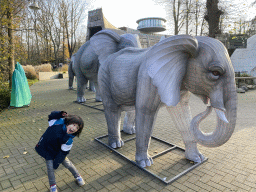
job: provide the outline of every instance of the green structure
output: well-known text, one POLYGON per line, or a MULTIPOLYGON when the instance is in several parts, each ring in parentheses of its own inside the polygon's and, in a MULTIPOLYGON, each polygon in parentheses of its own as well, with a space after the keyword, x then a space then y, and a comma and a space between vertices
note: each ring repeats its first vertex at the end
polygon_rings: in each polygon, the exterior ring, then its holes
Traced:
POLYGON ((15 64, 15 69, 13 73, 12 80, 12 84, 11 99, 10 106, 13 107, 18 107, 29 106, 32 97, 30 91, 27 79, 24 71, 21 65, 17 62, 16 66, 15 64))

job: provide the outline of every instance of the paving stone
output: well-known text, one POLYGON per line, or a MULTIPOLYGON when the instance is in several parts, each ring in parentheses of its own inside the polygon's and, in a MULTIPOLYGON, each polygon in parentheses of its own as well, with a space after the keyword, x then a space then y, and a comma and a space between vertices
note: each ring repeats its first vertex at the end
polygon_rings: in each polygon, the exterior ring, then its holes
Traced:
POLYGON ((23 185, 27 191, 28 190, 34 188, 34 184, 31 182, 24 182, 23 185))
POLYGON ((5 180, 0 182, 3 189, 6 189, 12 186, 9 180, 5 180))
POLYGON ((14 180, 16 181, 11 181, 12 187, 15 189, 19 189, 17 188, 23 187, 23 185, 20 180, 14 180))
POLYGON ((207 184, 208 185, 216 189, 221 191, 225 190, 225 187, 221 185, 211 181, 207 182, 207 184))
MULTIPOLYGON (((208 148, 199 146, 199 150, 209 159, 205 163, 183 176, 171 184, 166 185, 154 177, 149 175, 130 163, 126 161, 93 139, 102 135, 107 134, 107 130, 105 118, 103 112, 78 104, 72 102, 76 99, 76 91, 67 90, 67 79, 53 80, 35 83, 31 88, 32 99, 30 107, 9 110, 5 110, 0 113, 0 136, 1 144, 0 155, 0 191, 36 191, 45 192, 49 190, 45 161, 35 152, 34 147, 47 127, 47 117, 50 112, 54 110, 66 110, 71 114, 76 114, 82 116, 85 121, 85 130, 79 139, 75 139, 74 145, 69 155, 69 157, 85 180, 86 184, 79 188, 75 183, 71 173, 62 166, 56 172, 57 183, 60 191, 99 191, 103 192, 108 191, 148 191, 171 191, 169 192, 180 191, 256 191, 256 178, 255 174, 256 168, 255 142, 256 132, 255 122, 251 114, 255 114, 256 104, 256 90, 250 91, 247 95, 241 95, 238 99, 238 105, 239 103, 237 124, 235 132, 229 141, 221 147, 215 148, 208 148), (7 155, 11 157, 4 159, 1 156, 7 155), (25 148, 28 153, 25 156, 23 153, 25 148), (16 119, 18 123, 15 124, 11 119, 16 119), (252 98, 249 104, 248 97, 252 98), (242 122, 244 117, 246 122, 242 122)), ((153 134, 155 136, 180 146, 184 146, 181 138, 178 132, 174 127, 169 115, 165 109, 160 109, 153 134)), ((175 174, 183 167, 188 165, 182 164, 179 155, 173 154, 169 157, 163 156, 154 160, 154 164, 151 169, 157 172, 159 169, 162 175, 175 174), (165 168, 170 165, 174 166, 169 170, 165 168), (175 164, 175 159, 181 162, 175 164)), ((196 97, 192 96, 190 102, 193 116, 206 109, 204 106, 200 106, 196 97)), ((165 146, 152 142, 150 148, 155 151, 159 151, 165 146)), ((202 126, 214 124, 215 118, 208 118, 208 122, 202 122, 202 126)), ((129 149, 132 157, 134 160, 134 146, 131 145, 129 149)), ((94 97, 94 93, 86 91, 86 97, 94 97)))

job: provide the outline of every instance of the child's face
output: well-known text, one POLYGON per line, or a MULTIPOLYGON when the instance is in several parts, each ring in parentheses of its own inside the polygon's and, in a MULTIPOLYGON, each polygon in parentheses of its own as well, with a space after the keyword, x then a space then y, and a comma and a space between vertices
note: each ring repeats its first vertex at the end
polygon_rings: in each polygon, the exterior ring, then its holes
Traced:
POLYGON ((67 134, 72 134, 78 131, 79 127, 78 124, 70 124, 66 126, 67 130, 67 134))

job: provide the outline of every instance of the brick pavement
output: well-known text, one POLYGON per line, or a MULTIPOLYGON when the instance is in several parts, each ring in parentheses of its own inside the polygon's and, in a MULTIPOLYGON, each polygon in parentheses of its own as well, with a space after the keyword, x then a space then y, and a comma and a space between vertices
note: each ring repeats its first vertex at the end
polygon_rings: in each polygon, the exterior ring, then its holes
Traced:
MULTIPOLYGON (((33 97, 30 107, 25 108, 7 109, 0 113, 0 191, 8 192, 33 191, 48 191, 48 179, 46 175, 46 168, 44 160, 34 151, 34 147, 47 127, 47 117, 49 113, 54 110, 65 110, 71 113, 79 115, 85 120, 85 128, 80 138, 76 138, 69 157, 76 166, 84 178, 86 183, 83 187, 78 187, 75 183, 70 172, 62 166, 56 171, 56 179, 59 190, 63 192, 74 191, 99 191, 103 192, 108 191, 190 191, 256 191, 256 174, 255 145, 256 131, 255 129, 256 91, 250 91, 244 94, 238 94, 238 118, 235 132, 229 141, 223 146, 216 148, 207 148, 199 146, 200 151, 209 158, 208 161, 193 170, 170 185, 166 185, 154 177, 147 174, 129 162, 121 158, 105 147, 94 140, 94 138, 107 134, 107 130, 104 113, 100 111, 72 102, 76 99, 76 91, 67 89, 68 85, 68 79, 56 79, 58 80, 41 81, 31 86, 31 90, 33 97)), ((178 145, 183 146, 179 133, 173 126, 171 121, 164 107, 159 112, 153 135, 164 140, 178 145)), ((206 109, 197 97, 191 96, 191 107, 193 115, 206 109)), ((203 130, 208 131, 212 130, 216 124, 214 113, 202 123, 203 130)), ((86 98, 94 98, 94 93, 86 91, 86 98)), ((174 170, 178 166, 169 161, 170 164, 164 166, 173 166, 174 170)), ((158 161, 154 162, 156 162, 151 169, 156 169, 158 161)), ((163 158, 159 160, 168 162, 169 158, 163 158)), ((180 161, 184 160, 184 156, 180 156, 180 161)), ((179 155, 174 157, 179 159, 179 155)))

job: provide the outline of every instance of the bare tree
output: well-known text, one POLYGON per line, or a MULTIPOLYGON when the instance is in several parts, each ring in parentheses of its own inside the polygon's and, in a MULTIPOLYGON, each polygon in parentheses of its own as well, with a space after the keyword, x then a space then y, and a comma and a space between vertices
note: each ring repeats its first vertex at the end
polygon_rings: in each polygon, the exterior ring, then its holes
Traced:
POLYGON ((204 14, 205 4, 204 0, 155 0, 156 3, 160 4, 165 5, 167 14, 167 21, 169 25, 173 26, 175 36, 176 35, 182 33, 194 35, 198 35, 200 29, 202 34, 204 29, 205 24, 204 19, 204 14))
POLYGON ((205 23, 205 21, 204 16, 206 8, 205 3, 201 1, 197 0, 194 1, 196 2, 193 2, 192 13, 194 13, 194 18, 192 22, 194 22, 195 28, 194 26, 195 31, 194 32, 195 36, 199 35, 199 29, 200 31, 200 35, 201 37, 204 31, 205 23))
POLYGON ((181 6, 185 5, 183 3, 184 0, 155 0, 156 3, 160 4, 165 5, 167 14, 167 22, 172 24, 169 24, 175 27, 174 28, 174 33, 175 35, 179 34, 179 33, 181 29, 184 25, 185 20, 185 16, 184 13, 186 12, 184 7, 181 6))
POLYGON ((189 25, 191 21, 191 10, 193 6, 192 4, 192 0, 185 0, 185 9, 186 7, 185 14, 186 29, 186 34, 189 34, 189 25))
POLYGON ((184 24, 185 18, 183 14, 185 11, 181 9, 182 3, 182 1, 180 0, 173 0, 172 8, 174 23, 174 34, 177 35, 180 31, 182 27, 184 24))
POLYGON ((56 1, 54 0, 46 0, 40 2, 41 12, 41 14, 39 15, 42 26, 47 32, 52 43, 54 52, 55 60, 55 64, 58 65, 58 52, 60 48, 61 40, 61 33, 60 16, 58 12, 58 5, 56 1))
POLYGON ((59 5, 59 12, 63 20, 64 27, 66 34, 68 46, 68 49, 70 57, 71 57, 74 51, 76 44, 76 33, 80 24, 84 17, 85 10, 87 6, 85 1, 81 0, 71 0, 73 1, 67 0, 58 0, 59 5))

